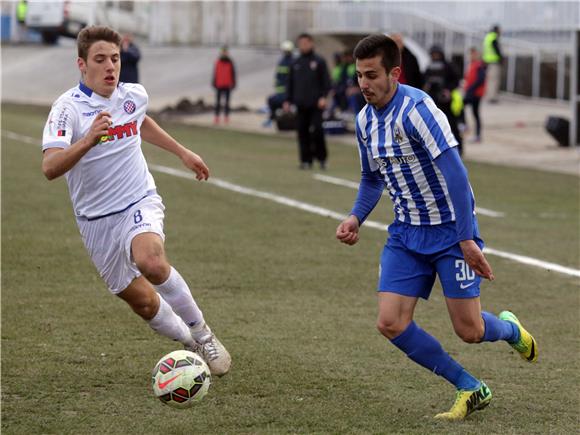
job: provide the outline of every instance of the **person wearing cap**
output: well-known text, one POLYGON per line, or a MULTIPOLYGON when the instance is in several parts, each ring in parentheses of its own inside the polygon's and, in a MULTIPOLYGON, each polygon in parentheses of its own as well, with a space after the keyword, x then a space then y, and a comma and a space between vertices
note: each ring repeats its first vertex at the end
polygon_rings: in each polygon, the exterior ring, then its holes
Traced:
POLYGON ((276 111, 281 108, 286 97, 287 82, 290 66, 293 60, 293 53, 294 45, 291 41, 287 40, 281 43, 280 48, 282 52, 282 56, 277 65, 275 72, 274 83, 275 93, 271 95, 267 98, 267 102, 269 109, 269 117, 263 124, 264 127, 270 127, 276 118, 276 111))

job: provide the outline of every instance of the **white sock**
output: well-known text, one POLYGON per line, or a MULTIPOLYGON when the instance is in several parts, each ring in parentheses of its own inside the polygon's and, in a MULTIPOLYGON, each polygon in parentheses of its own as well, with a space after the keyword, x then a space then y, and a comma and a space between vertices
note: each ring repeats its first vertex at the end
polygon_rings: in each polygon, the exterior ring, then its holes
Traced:
POLYGON ((159 309, 156 315, 152 319, 148 321, 149 326, 158 333, 171 339, 179 342, 186 346, 190 347, 194 345, 194 341, 187 326, 173 311, 168 303, 161 297, 159 297, 159 309))
POLYGON ((187 284, 177 270, 172 267, 168 278, 164 283, 155 286, 156 289, 171 307, 176 314, 180 316, 187 326, 191 328, 204 323, 203 315, 194 300, 187 284))

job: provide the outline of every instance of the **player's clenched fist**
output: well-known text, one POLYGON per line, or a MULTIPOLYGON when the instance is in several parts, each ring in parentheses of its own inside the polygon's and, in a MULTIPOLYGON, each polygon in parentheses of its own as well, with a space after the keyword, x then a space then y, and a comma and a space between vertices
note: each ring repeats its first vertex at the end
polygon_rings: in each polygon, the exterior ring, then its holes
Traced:
POLYGON ((104 111, 97 114, 86 136, 87 140, 94 146, 100 142, 102 137, 108 137, 108 132, 109 128, 112 124, 112 121, 110 113, 104 111))
POLYGON ((336 231, 336 236, 339 241, 348 245, 353 245, 357 243, 359 239, 359 222, 357 217, 351 215, 342 222, 338 227, 336 231))

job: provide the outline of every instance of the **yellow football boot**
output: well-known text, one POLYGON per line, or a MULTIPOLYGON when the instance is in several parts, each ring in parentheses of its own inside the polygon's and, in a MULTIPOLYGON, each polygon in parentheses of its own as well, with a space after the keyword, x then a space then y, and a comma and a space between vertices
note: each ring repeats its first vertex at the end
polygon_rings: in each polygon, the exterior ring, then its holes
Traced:
POLYGON ((516 316, 511 311, 504 311, 499 314, 499 319, 511 322, 516 324, 520 332, 520 338, 518 342, 514 343, 509 343, 511 347, 515 349, 520 354, 521 358, 529 362, 536 362, 538 357, 538 347, 536 342, 532 335, 525 329, 523 327, 516 316))
POLYGON ((478 389, 473 391, 465 390, 458 390, 456 394, 456 401, 448 412, 440 413, 435 416, 435 419, 449 421, 457 421, 462 420, 472 413, 477 410, 482 410, 490 404, 492 397, 492 393, 485 383, 481 381, 481 387, 478 389))

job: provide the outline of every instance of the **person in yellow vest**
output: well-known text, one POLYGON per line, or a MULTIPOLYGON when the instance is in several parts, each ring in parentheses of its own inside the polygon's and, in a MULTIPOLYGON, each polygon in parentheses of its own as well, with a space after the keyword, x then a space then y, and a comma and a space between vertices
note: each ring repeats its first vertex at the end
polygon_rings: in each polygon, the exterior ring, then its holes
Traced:
POLYGON ((26 24, 26 18, 28 6, 27 0, 19 0, 16 6, 16 17, 17 23, 16 34, 16 38, 18 42, 25 42, 27 29, 26 24))
POLYGON ((501 80, 501 76, 503 56, 501 52, 499 40, 500 36, 500 28, 498 25, 494 25, 489 33, 487 33, 484 39, 483 44, 482 60, 487 66, 486 81, 487 85, 487 89, 486 93, 488 98, 489 103, 498 103, 498 96, 501 80))

